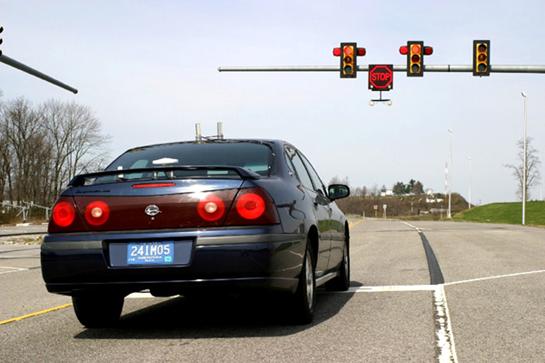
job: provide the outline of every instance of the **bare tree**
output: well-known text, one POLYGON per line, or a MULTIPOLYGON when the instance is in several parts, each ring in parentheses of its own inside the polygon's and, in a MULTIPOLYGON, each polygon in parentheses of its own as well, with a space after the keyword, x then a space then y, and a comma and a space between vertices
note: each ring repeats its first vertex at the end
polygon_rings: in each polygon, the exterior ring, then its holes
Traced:
POLYGON ((512 173, 517 182, 517 197, 522 201, 522 193, 524 182, 524 170, 526 170, 526 200, 530 199, 530 189, 539 184, 541 177, 539 169, 541 162, 538 155, 538 151, 531 145, 532 139, 527 137, 526 164, 526 169, 524 166, 524 143, 522 139, 517 142, 517 147, 519 150, 517 158, 517 164, 506 164, 504 166, 512 170, 512 173))
POLYGON ((88 107, 59 101, 50 101, 39 107, 33 107, 29 101, 20 98, 13 101, 0 104, 0 201, 7 197, 10 201, 33 202, 43 205, 50 205, 61 191, 62 187, 76 174, 102 167, 106 156, 106 144, 109 138, 102 134, 99 122, 88 107))
POLYGON ((29 102, 23 98, 19 98, 9 103, 3 107, 1 116, 2 120, 1 127, 3 136, 8 144, 9 150, 7 154, 10 158, 11 170, 13 175, 9 175, 8 185, 9 193, 14 201, 21 201, 34 196, 36 179, 32 178, 41 173, 41 167, 34 162, 36 158, 43 155, 44 141, 43 143, 44 133, 36 113, 29 102))
POLYGON ((102 134, 99 122, 88 107, 70 103, 65 103, 52 100, 45 103, 40 110, 41 119, 47 132, 47 136, 51 145, 52 153, 52 185, 51 189, 53 196, 57 195, 70 179, 79 173, 99 167, 103 161, 106 154, 105 145, 110 139, 102 134))

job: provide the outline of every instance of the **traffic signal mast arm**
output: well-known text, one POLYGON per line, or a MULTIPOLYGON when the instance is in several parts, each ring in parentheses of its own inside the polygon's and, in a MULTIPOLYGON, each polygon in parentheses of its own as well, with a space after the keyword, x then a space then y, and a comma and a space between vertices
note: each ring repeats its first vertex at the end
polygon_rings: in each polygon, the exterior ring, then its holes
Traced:
MULTIPOLYGON (((218 72, 340 72, 340 66, 232 66, 230 67, 219 67, 218 72)), ((536 74, 545 73, 545 65, 490 65, 490 73, 531 73, 536 74)), ((468 73, 473 73, 473 65, 424 65, 424 72, 445 72, 468 73)), ((407 72, 407 65, 393 65, 394 72, 407 72)), ((369 65, 358 65, 356 70, 364 72, 369 70, 369 65)))
MULTIPOLYGON (((71 87, 28 66, 7 56, 3 55, 2 49, 0 49, 0 62, 1 62, 15 68, 44 80, 67 90, 75 94, 78 92, 75 88, 71 87)), ((0 28, 0 33, 2 33, 4 29, 1 25, 0 28)), ((0 46, 3 42, 3 39, 0 37, 0 46)))
POLYGON ((39 78, 71 92, 77 95, 78 90, 45 74, 30 67, 18 61, 7 56, 2 54, 0 57, 0 62, 8 65, 39 78))

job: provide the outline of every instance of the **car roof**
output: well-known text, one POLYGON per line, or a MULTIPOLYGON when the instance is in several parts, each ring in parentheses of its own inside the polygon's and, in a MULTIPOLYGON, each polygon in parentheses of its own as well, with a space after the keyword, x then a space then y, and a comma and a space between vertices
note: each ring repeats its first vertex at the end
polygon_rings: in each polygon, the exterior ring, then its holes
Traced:
POLYGON ((251 143, 270 144, 280 145, 289 144, 285 141, 276 139, 211 139, 198 142, 196 140, 188 141, 180 141, 174 142, 153 144, 141 146, 134 147, 125 151, 127 152, 140 149, 147 148, 163 146, 171 145, 184 144, 217 144, 240 143, 251 143))

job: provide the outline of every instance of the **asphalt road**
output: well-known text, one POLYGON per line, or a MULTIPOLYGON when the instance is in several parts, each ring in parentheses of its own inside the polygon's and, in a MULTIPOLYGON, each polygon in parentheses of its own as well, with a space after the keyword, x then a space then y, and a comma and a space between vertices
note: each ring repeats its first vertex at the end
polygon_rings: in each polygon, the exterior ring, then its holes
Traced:
POLYGON ((10 236, 20 234, 45 234, 47 230, 47 224, 30 224, 26 225, 23 224, 15 226, 4 226, 0 228, 0 237, 5 236, 10 236))
POLYGON ((72 311, 69 298, 48 294, 41 280, 37 245, 0 245, 0 362, 66 361, 70 362, 99 361, 213 361, 260 362, 353 361, 377 362, 396 361, 432 362, 436 361, 485 362, 543 362, 545 350, 545 229, 499 225, 445 222, 409 222, 367 219, 353 223, 351 235, 352 287, 349 293, 319 293, 315 322, 307 326, 291 326, 274 301, 218 295, 207 301, 195 301, 181 297, 156 299, 143 294, 127 297, 121 324, 115 329, 87 330, 78 323, 72 311), (444 283, 431 285, 429 263, 436 263, 444 283), (423 239, 429 242, 433 256, 425 253, 423 239), (17 317, 26 317, 21 320, 3 323, 17 317), (24 315, 36 312, 41 314, 28 317, 24 315))

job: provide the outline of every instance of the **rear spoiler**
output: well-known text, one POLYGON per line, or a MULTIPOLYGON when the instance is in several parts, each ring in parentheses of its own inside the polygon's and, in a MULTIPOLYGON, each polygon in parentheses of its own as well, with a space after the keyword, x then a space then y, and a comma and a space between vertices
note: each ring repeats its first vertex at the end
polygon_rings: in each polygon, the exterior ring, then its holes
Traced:
POLYGON ((114 175, 119 175, 139 173, 154 172, 153 179, 157 178, 157 172, 166 172, 182 170, 182 171, 203 170, 221 170, 234 171, 239 175, 241 179, 250 179, 254 180, 260 178, 260 175, 247 169, 237 166, 211 166, 191 165, 189 166, 170 166, 146 168, 138 168, 122 170, 111 170, 77 175, 69 182, 68 186, 76 187, 84 185, 86 180, 99 177, 114 175))

